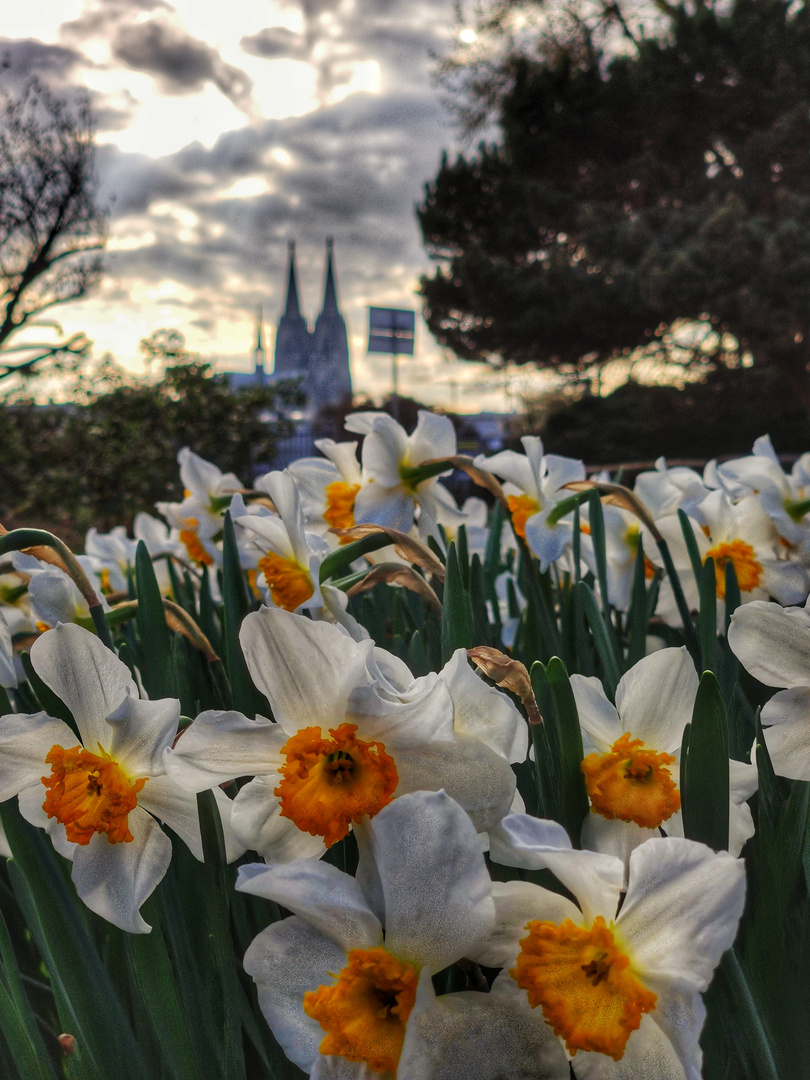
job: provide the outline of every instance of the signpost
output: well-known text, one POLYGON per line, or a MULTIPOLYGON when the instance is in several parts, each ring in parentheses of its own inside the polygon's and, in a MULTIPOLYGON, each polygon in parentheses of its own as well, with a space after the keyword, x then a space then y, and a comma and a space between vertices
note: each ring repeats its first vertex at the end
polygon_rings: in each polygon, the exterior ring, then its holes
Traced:
POLYGON ((369 307, 369 328, 368 353, 386 353, 392 355, 393 367, 393 393, 392 402, 394 417, 398 420, 398 378, 397 359, 399 355, 414 355, 415 315, 413 311, 397 309, 369 307))

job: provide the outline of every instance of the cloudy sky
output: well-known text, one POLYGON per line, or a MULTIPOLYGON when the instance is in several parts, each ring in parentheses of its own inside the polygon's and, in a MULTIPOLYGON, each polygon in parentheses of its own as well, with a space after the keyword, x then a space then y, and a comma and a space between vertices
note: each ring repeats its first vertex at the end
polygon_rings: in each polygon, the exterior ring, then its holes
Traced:
MULTIPOLYGON (((163 326, 183 330, 189 346, 229 367, 248 367, 256 305, 262 303, 271 329, 283 301, 287 241, 296 240, 302 308, 311 320, 317 315, 322 295, 325 237, 334 236, 339 296, 349 327, 355 389, 378 395, 388 390, 390 361, 365 355, 366 305, 420 308, 413 290, 427 262, 413 211, 426 181, 436 174, 442 150, 454 148, 454 131, 431 79, 432 55, 447 51, 455 34, 451 0, 32 0, 27 3, 3 0, 0 51, 12 61, 7 81, 35 71, 66 95, 81 85, 90 92, 98 120, 100 200, 111 209, 105 281, 96 293, 60 312, 66 330, 86 330, 100 352, 108 349, 121 361, 138 366, 138 339, 163 326)), ((504 393, 481 366, 448 362, 422 324, 418 323, 416 359, 401 363, 401 392, 447 406, 453 394, 460 411, 504 407, 504 393)))

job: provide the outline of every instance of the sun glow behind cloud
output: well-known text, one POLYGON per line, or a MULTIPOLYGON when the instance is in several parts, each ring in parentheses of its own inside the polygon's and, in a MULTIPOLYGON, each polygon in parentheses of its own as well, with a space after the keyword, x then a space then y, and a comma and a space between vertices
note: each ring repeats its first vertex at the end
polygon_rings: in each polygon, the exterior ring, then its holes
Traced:
MULTIPOLYGON (((55 85, 87 87, 98 112, 101 192, 111 211, 106 276, 100 290, 59 313, 66 331, 85 330, 105 352, 139 369, 138 340, 159 327, 176 326, 185 333, 189 347, 232 367, 248 366, 257 304, 264 305, 268 346, 283 302, 287 241, 297 240, 302 306, 310 321, 317 315, 322 294, 324 238, 334 236, 340 305, 349 325, 355 388, 379 397, 390 388, 390 361, 365 355, 367 304, 418 309, 417 278, 427 263, 412 210, 453 136, 430 80, 431 58, 451 36, 453 0, 283 0, 232 0, 214 5, 195 0, 39 0, 34 9, 19 5, 3 16, 2 34, 46 43, 67 65, 55 85)), ((400 365, 402 391, 445 406, 454 392, 460 408, 502 406, 502 397, 485 386, 478 366, 449 362, 421 324, 415 360, 400 365)))

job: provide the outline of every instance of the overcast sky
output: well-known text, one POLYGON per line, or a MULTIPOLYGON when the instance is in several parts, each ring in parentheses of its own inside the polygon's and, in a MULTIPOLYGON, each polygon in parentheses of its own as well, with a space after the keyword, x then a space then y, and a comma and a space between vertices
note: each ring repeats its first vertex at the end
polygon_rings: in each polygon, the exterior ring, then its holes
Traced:
MULTIPOLYGON (((454 33, 452 0, 110 0, 3 0, 0 48, 12 61, 8 81, 36 71, 66 95, 81 85, 90 92, 98 120, 100 201, 111 209, 105 281, 96 293, 60 312, 66 330, 86 330, 100 352, 109 349, 122 362, 138 364, 138 339, 163 326, 182 329, 190 347, 231 367, 247 367, 256 305, 263 303, 271 338, 283 299, 287 241, 296 240, 302 308, 312 321, 322 299, 325 237, 334 236, 339 298, 349 326, 354 389, 378 395, 388 390, 389 360, 365 355, 366 305, 420 308, 414 287, 428 264, 413 211, 426 181, 436 174, 442 150, 454 148, 454 131, 431 78, 434 55, 449 49, 454 33)), ((415 361, 401 362, 401 392, 448 406, 454 379, 459 409, 503 408, 503 391, 481 388, 482 366, 447 362, 420 321, 415 361)))

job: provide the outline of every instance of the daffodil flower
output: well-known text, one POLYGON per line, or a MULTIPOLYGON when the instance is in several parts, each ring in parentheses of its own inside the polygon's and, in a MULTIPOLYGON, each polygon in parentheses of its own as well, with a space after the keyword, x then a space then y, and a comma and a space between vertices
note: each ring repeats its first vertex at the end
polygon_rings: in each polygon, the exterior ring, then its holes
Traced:
POLYGON ((365 484, 357 494, 354 505, 354 516, 357 524, 370 523, 389 527, 408 533, 412 527, 417 509, 419 534, 424 538, 430 535, 438 536, 437 523, 441 515, 443 520, 463 520, 449 491, 435 477, 418 481, 412 480, 410 471, 430 460, 452 457, 457 451, 455 430, 450 419, 420 409, 416 428, 409 437, 403 427, 386 413, 364 412, 349 414, 344 422, 348 431, 365 435, 361 453, 365 484))
POLYGON ((193 453, 187 446, 178 452, 181 479, 184 486, 184 500, 179 503, 158 502, 156 507, 169 523, 192 563, 202 568, 221 564, 221 554, 215 540, 222 527, 222 515, 233 493, 241 490, 242 484, 233 473, 223 474, 218 467, 193 453))
MULTIPOLYGON (((581 765, 591 806, 581 831, 584 846, 622 858, 626 863, 633 848, 662 831, 667 835, 684 836, 679 788, 680 751, 684 728, 690 722, 699 683, 693 663, 685 648, 664 648, 642 659, 623 675, 617 688, 615 706, 610 703, 599 679, 574 674, 570 677, 581 725, 584 757, 581 765)), ((730 761, 729 846, 735 856, 755 830, 747 800, 757 787, 756 767, 742 762, 730 761)))
MULTIPOLYGON (((59 623, 75 623, 88 629, 92 627, 92 620, 87 601, 82 595, 76 584, 68 574, 58 567, 21 552, 14 552, 11 559, 15 569, 29 577, 28 596, 36 622, 37 630, 42 631, 54 627, 59 623)), ((78 560, 90 579, 96 582, 103 608, 107 611, 108 605, 103 593, 101 580, 96 576, 91 560, 86 556, 78 556, 78 560)))
POLYGON ((759 601, 737 609, 732 616, 729 631, 729 646, 743 665, 755 678, 769 686, 787 688, 775 694, 764 706, 761 713, 764 738, 775 773, 793 779, 810 781, 810 606, 783 608, 776 603, 759 601))
MULTIPOLYGON (((42 681, 70 708, 81 738, 65 723, 43 713, 0 716, 0 802, 17 795, 21 813, 29 822, 47 830, 58 852, 73 860, 72 877, 79 896, 90 909, 122 929, 140 933, 150 929, 138 911, 166 873, 171 857, 171 841, 158 824, 158 819, 171 827, 201 860, 202 852, 196 800, 167 777, 161 755, 177 734, 180 707, 177 699, 141 700, 128 668, 93 635, 76 625, 62 625, 43 634, 31 647, 31 662, 42 681)), ((229 824, 230 801, 220 792, 218 799, 232 858, 243 850, 231 842, 229 824)))
POLYGON ((756 495, 763 510, 774 524, 787 557, 798 558, 806 564, 810 561, 810 527, 807 513, 810 494, 810 454, 804 454, 794 465, 790 475, 786 474, 767 434, 755 440, 752 455, 714 465, 713 474, 717 484, 727 491, 734 501, 749 495, 756 495))
POLYGON ((490 881, 469 816, 443 792, 430 793, 419 791, 388 805, 365 826, 367 837, 355 879, 326 864, 301 861, 282 866, 241 866, 236 888, 276 902, 293 912, 293 916, 268 926, 251 944, 244 959, 245 969, 258 985, 260 1009, 288 1057, 313 1078, 351 1080, 415 1080, 432 1075, 420 1047, 408 1047, 409 1024, 423 971, 425 979, 480 948, 492 930, 494 915, 490 881), (400 1070, 400 1055, 410 1063, 400 1070))
POLYGON ((679 508, 700 522, 699 506, 710 490, 699 474, 694 470, 685 466, 668 467, 663 456, 656 460, 654 470, 639 472, 634 484, 634 493, 647 509, 654 520, 675 514, 679 508))
POLYGON ((516 814, 504 823, 504 841, 492 857, 526 869, 550 869, 577 902, 525 881, 493 885, 497 930, 477 957, 482 963, 503 968, 492 989, 497 993, 509 980, 521 990, 520 1007, 540 1024, 548 1024, 565 1045, 578 1080, 632 1080, 653 1076, 658 1080, 700 1080, 702 1058, 699 1039, 706 1013, 700 994, 706 990, 723 953, 732 945, 745 901, 744 863, 730 855, 681 838, 649 839, 630 854, 628 887, 622 899, 623 867, 621 860, 605 854, 573 850, 561 825, 516 814))
MULTIPOLYGON (((270 496, 277 510, 276 514, 267 511, 251 514, 236 513, 235 521, 246 533, 257 558, 257 566, 262 578, 257 579, 260 587, 263 579, 271 604, 291 612, 323 607, 324 602, 319 585, 319 566, 329 549, 328 544, 319 536, 306 532, 301 505, 295 481, 291 473, 285 470, 271 473, 262 478, 262 487, 270 496)), ((237 498, 233 506, 240 504, 237 498)))
MULTIPOLYGON (((764 512, 756 496, 749 495, 734 504, 726 492, 718 489, 709 493, 699 505, 702 522, 691 521, 701 563, 710 557, 714 560, 716 580, 718 632, 723 632, 725 617, 725 566, 730 562, 734 565, 742 603, 773 598, 784 604, 800 603, 807 597, 810 580, 807 569, 798 561, 787 561, 777 557, 778 536, 773 523, 764 512)), ((690 609, 699 607, 698 589, 677 516, 668 516, 655 522, 668 544, 690 609)), ((663 579, 656 613, 670 625, 681 625, 668 579, 663 579)), ((660 554, 651 549, 649 559, 660 565, 660 554)))
MULTIPOLYGON (((322 458, 306 458, 295 461, 289 467, 289 471, 294 477, 301 502, 303 514, 308 528, 330 537, 328 530, 352 528, 356 523, 354 510, 357 495, 365 483, 357 456, 358 443, 354 442, 336 442, 331 439, 315 440, 315 445, 326 456, 322 458)), ((256 481, 256 488, 263 489, 264 477, 256 481)), ((339 543, 336 538, 332 537, 335 547, 339 543)), ((340 543, 349 542, 344 538, 340 543)))
POLYGON ((99 533, 95 528, 90 528, 85 539, 85 553, 94 571, 101 581, 101 585, 103 593, 124 592, 127 588, 127 570, 134 566, 137 542, 127 537, 126 530, 123 526, 118 526, 106 534, 99 533))
POLYGON ((540 570, 544 571, 563 554, 570 543, 572 532, 570 516, 556 522, 548 520, 557 503, 570 494, 563 489, 565 484, 586 479, 583 462, 556 455, 544 454, 542 441, 536 436, 525 436, 521 439, 526 455, 517 454, 513 451, 503 451, 488 458, 481 456, 475 459, 475 466, 499 476, 505 483, 504 488, 515 534, 525 539, 530 548, 540 561, 540 570))
MULTIPOLYGON (((494 828, 511 807, 516 783, 508 761, 525 751, 525 724, 509 715, 475 716, 463 672, 449 679, 455 690, 437 676, 415 681, 405 664, 367 640, 359 642, 331 623, 319 623, 279 609, 266 608, 245 618, 240 636, 251 678, 271 704, 276 723, 231 712, 202 712, 164 758, 170 775, 190 790, 200 791, 239 776, 254 775, 234 799, 232 823, 243 842, 272 863, 319 856, 353 827, 374 816, 396 797, 413 790, 445 788, 470 814, 479 832, 494 828), (460 699, 456 711, 452 692, 460 699)), ((480 682, 470 671, 484 713, 492 707, 480 682)))

